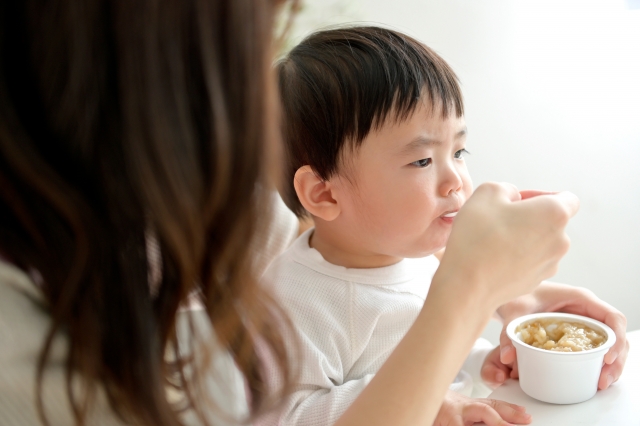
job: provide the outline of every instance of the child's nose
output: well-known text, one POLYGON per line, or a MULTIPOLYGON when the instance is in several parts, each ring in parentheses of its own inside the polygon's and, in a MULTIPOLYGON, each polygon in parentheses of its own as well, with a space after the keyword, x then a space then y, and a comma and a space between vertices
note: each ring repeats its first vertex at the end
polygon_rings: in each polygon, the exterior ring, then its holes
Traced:
POLYGON ((445 166, 442 172, 441 180, 439 190, 440 194, 445 197, 453 193, 460 191, 462 187, 462 180, 460 175, 458 171, 454 165, 450 164, 445 166))

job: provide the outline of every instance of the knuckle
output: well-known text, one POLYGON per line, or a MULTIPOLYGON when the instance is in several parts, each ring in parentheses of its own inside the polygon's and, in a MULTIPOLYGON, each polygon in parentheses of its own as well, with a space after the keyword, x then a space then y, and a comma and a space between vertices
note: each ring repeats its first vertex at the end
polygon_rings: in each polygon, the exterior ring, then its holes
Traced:
POLYGON ((559 265, 558 262, 553 262, 547 267, 545 275, 545 279, 551 278, 552 277, 556 275, 559 269, 559 265))
POLYGON ((566 210, 561 207, 562 206, 555 205, 551 212, 550 216, 554 224, 559 227, 563 227, 567 224, 569 220, 569 216, 566 210))
POLYGON ((576 290, 577 291, 586 299, 595 300, 597 300, 597 297, 593 291, 589 289, 582 287, 577 287, 576 290))
POLYGON ((617 319, 621 326, 626 329, 627 323, 627 319, 625 315, 622 312, 618 311, 613 315, 618 318, 617 319))
POLYGON ((496 182, 485 182, 477 187, 476 192, 484 193, 489 194, 494 194, 500 191, 500 186, 501 185, 496 182))
POLYGON ((571 245, 571 241, 567 234, 563 234, 560 240, 559 248, 559 252, 561 256, 565 255, 569 250, 571 245))
POLYGON ((557 227, 564 227, 568 222, 571 216, 567 210, 555 200, 548 198, 544 200, 544 216, 549 220, 551 224, 557 227))
POLYGON ((482 406, 480 409, 480 414, 483 419, 487 420, 491 420, 495 421, 499 416, 496 409, 497 405, 498 404, 493 401, 486 404, 482 404, 482 406))

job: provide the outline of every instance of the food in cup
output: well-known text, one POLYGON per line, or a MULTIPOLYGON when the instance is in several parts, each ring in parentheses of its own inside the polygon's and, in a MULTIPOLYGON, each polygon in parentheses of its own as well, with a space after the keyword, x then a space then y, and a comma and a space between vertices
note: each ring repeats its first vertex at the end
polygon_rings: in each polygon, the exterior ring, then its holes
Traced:
MULTIPOLYGON (((556 404, 574 404, 588 400, 596 394, 603 364, 604 356, 616 342, 616 336, 612 329, 599 321, 583 316, 565 313, 553 312, 526 315, 512 320, 506 327, 506 333, 516 349, 519 375, 519 384, 524 393, 540 401, 556 404), (526 329, 527 325, 539 322, 542 329, 547 322, 556 324, 567 323, 579 324, 583 330, 585 326, 605 337, 601 344, 595 348, 578 351, 568 351, 548 350, 525 343, 522 337, 522 329, 526 329), (520 330, 516 331, 519 326, 520 330)), ((549 337, 549 333, 545 328, 545 334, 549 337)))
POLYGON ((604 344, 607 340, 604 334, 582 323, 566 321, 555 318, 542 318, 534 321, 521 324, 515 328, 515 332, 519 334, 522 341, 527 344, 537 348, 561 352, 576 352, 594 349, 604 344))

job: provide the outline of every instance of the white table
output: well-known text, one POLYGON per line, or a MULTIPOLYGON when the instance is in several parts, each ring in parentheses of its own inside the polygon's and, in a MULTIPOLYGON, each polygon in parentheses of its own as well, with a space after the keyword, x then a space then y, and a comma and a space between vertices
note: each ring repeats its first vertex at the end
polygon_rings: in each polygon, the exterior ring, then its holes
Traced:
POLYGON ((554 425, 571 426, 640 426, 640 329, 627 334, 631 347, 623 373, 618 381, 606 390, 597 392, 593 398, 582 403, 569 405, 556 405, 538 401, 525 394, 521 389, 518 381, 510 379, 491 393, 489 398, 502 400, 524 406, 532 416, 532 426, 550 426, 554 425))

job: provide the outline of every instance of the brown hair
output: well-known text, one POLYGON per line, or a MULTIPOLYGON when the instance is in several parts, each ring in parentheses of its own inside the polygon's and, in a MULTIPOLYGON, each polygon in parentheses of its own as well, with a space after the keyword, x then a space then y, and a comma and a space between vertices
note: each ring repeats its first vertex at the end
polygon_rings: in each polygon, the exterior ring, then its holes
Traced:
POLYGON ((456 75, 446 62, 431 49, 411 37, 389 29, 372 26, 357 26, 319 31, 310 35, 292 50, 277 66, 280 93, 283 104, 283 133, 286 154, 285 185, 281 191, 287 206, 299 216, 306 214, 295 193, 293 178, 298 168, 309 164, 321 179, 328 179, 337 172, 338 159, 343 146, 349 140, 356 148, 373 129, 378 129, 389 117, 399 122, 409 117, 422 97, 426 96, 431 105, 439 107, 444 119, 453 109, 458 117, 464 114, 462 96, 456 75))
MULTIPOLYGON (((275 0, 49 0, 2 2, 0 11, 0 247, 20 268, 35 268, 43 277, 42 289, 53 321, 38 364, 39 388, 54 335, 63 331, 68 337, 67 390, 78 425, 84 423, 93 391, 82 397, 71 392, 72 377, 80 377, 90 391, 103 384, 114 410, 131 421, 151 425, 181 425, 178 407, 167 402, 166 386, 177 386, 204 424, 206 403, 197 397, 198 369, 184 356, 172 364, 164 357, 167 349, 177 350, 176 321, 178 307, 192 293, 199 291, 222 348, 229 350, 249 384, 253 414, 265 409, 265 372, 257 352, 264 352, 278 362, 284 384, 292 381, 280 331, 284 318, 269 296, 255 282, 249 250, 254 233, 268 222, 265 203, 271 159, 268 134, 273 98, 269 74, 275 0), (146 232, 154 234, 160 248, 161 278, 156 298, 149 295, 146 232)), ((39 390, 39 415, 47 423, 39 390)))

